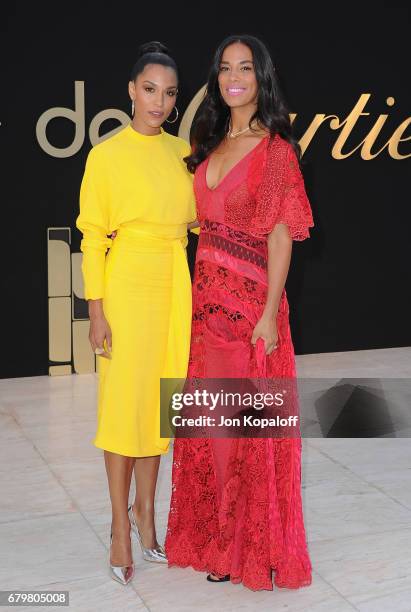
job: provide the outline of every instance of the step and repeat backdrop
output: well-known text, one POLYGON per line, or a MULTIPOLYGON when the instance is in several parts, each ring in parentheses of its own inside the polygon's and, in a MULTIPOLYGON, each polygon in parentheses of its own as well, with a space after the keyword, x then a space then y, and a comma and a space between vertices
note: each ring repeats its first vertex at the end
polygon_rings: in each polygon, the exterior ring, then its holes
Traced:
MULTIPOLYGON (((411 18, 405 5, 382 2, 364 3, 353 9, 343 2, 331 15, 325 3, 287 9, 261 3, 243 10, 234 2, 188 5, 181 3, 143 7, 121 2, 60 5, 54 3, 10 4, 2 16, 0 47, 3 79, 0 112, 2 231, 2 268, 3 344, 0 377, 12 377, 94 371, 94 357, 88 345, 88 323, 81 276, 80 234, 76 228, 79 188, 89 148, 130 122, 130 102, 127 92, 128 77, 140 43, 158 39, 169 47, 180 68, 179 121, 166 129, 187 139, 192 119, 203 92, 214 50, 226 35, 245 32, 261 37, 270 49, 289 104, 293 125, 303 151, 302 167, 316 222, 310 240, 295 244, 287 288, 296 353, 334 352, 410 345, 410 229, 411 91, 409 87, 409 52, 407 38, 411 18)), ((195 256, 197 236, 191 233, 189 247, 190 266, 195 256)))

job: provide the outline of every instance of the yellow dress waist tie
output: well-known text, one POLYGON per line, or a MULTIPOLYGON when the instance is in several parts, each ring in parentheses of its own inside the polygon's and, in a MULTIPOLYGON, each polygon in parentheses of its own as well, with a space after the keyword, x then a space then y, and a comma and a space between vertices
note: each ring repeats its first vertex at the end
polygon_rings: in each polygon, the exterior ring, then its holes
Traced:
MULTIPOLYGON (((155 252, 172 250, 172 271, 171 304, 166 355, 161 378, 186 378, 190 345, 192 306, 192 294, 191 279, 187 260, 186 247, 188 243, 186 225, 178 226, 162 226, 157 225, 156 230, 161 227, 162 235, 156 234, 148 224, 136 224, 132 226, 123 226, 118 229, 116 237, 113 242, 113 247, 134 251, 155 252), (183 231, 178 237, 174 235, 183 231)), ((160 412, 158 408, 156 422, 156 432, 158 432, 158 445, 165 451, 168 447, 170 438, 160 438, 160 412)))

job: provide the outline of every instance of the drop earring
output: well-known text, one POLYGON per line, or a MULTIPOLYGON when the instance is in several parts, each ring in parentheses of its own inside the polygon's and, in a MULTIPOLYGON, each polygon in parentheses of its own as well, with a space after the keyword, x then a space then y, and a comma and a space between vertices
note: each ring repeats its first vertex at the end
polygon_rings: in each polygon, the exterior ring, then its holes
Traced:
POLYGON ((131 116, 133 119, 135 112, 135 102, 133 98, 131 106, 131 116))

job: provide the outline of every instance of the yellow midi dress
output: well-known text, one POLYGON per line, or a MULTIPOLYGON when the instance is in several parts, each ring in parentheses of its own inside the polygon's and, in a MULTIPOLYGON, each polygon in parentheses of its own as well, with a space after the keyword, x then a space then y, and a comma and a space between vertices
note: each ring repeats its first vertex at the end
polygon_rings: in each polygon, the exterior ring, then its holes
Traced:
POLYGON ((185 141, 162 131, 159 135, 145 136, 130 126, 95 146, 89 154, 80 192, 80 212, 76 224, 83 234, 81 249, 83 254, 82 267, 86 300, 103 298, 103 308, 112 332, 112 359, 97 357, 99 382, 97 428, 94 444, 99 448, 126 456, 136 457, 158 455, 168 451, 169 439, 160 437, 160 377, 185 378, 189 351, 191 319, 191 285, 186 254, 187 224, 196 218, 192 179, 183 161, 190 149, 185 141), (114 241, 107 237, 115 229, 118 233, 114 241))

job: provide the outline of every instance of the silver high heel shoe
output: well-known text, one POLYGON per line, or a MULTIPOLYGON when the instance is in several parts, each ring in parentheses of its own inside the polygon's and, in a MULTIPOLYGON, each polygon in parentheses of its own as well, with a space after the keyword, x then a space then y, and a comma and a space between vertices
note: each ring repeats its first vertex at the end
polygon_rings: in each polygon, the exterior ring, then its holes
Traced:
POLYGON ((139 541, 143 556, 143 559, 146 561, 160 563, 167 563, 167 559, 165 551, 163 547, 159 545, 155 548, 148 548, 144 547, 140 533, 137 525, 131 504, 128 509, 128 513, 131 526, 139 541))
MULTIPOLYGON (((118 582, 126 586, 132 579, 134 575, 134 562, 130 565, 122 566, 115 566, 110 563, 110 555, 109 558, 109 564, 111 577, 118 582)), ((111 553, 112 536, 112 532, 110 535, 110 551, 111 553)))

